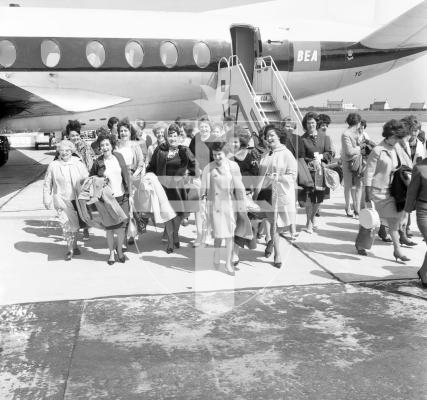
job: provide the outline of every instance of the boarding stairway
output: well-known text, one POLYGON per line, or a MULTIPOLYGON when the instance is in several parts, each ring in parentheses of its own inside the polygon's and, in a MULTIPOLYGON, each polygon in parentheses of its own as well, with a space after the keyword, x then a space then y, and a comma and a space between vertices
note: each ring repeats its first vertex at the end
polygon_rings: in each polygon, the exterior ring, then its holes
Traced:
POLYGON ((292 95, 274 61, 271 56, 256 58, 254 66, 253 82, 251 82, 244 68, 237 55, 234 55, 227 59, 224 57, 218 62, 218 86, 217 90, 224 92, 223 98, 227 98, 230 104, 237 103, 236 118, 238 121, 240 112, 252 131, 260 132, 261 128, 267 124, 272 123, 278 123, 284 118, 289 116, 297 122, 298 128, 301 128, 302 115, 292 95))

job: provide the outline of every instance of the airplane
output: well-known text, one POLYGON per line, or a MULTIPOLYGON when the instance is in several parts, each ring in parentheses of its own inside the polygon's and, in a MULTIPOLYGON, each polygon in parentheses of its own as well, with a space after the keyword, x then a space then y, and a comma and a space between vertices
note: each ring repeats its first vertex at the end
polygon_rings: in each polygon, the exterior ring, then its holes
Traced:
POLYGON ((345 35, 339 35, 336 41, 322 40, 322 30, 316 30, 314 38, 301 40, 289 39, 273 8, 266 3, 252 6, 265 11, 247 18, 243 12, 240 16, 241 23, 233 17, 227 18, 217 14, 122 10, 69 9, 13 7, 0 7, 0 129, 53 131, 63 129, 69 119, 79 119, 86 128, 104 126, 110 116, 127 116, 130 120, 143 118, 150 121, 173 120, 177 117, 195 119, 203 112, 194 101, 202 97, 204 85, 216 87, 218 78, 218 62, 236 53, 251 78, 255 59, 260 56, 271 56, 290 90, 296 100, 360 82, 404 65, 426 54, 427 48, 427 0, 424 0, 389 23, 360 39, 344 39, 345 35))

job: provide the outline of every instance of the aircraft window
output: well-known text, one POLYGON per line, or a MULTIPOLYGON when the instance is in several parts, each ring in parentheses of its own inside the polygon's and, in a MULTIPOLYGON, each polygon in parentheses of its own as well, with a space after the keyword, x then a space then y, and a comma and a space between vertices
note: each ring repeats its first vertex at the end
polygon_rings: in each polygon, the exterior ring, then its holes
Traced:
POLYGON ((3 40, 1 41, 0 42, 0 65, 3 67, 9 67, 14 64, 14 63, 16 59, 16 50, 14 44, 7 40, 3 40))
POLYGON ((203 42, 199 42, 194 45, 193 50, 193 57, 195 62, 197 66, 201 68, 205 68, 209 65, 211 57, 210 49, 209 48, 207 44, 203 42))
POLYGON ((48 67, 55 67, 58 63, 60 59, 61 55, 60 49, 57 43, 51 40, 44 40, 41 45, 41 57, 44 64, 48 67))
POLYGON ((138 42, 132 41, 128 43, 127 44, 125 48, 125 56, 128 63, 128 64, 134 68, 138 68, 142 64, 144 55, 144 52, 142 47, 138 42))
POLYGON ((160 54, 162 62, 167 68, 172 68, 177 64, 178 58, 178 52, 176 46, 171 42, 162 42, 160 49, 160 54))
POLYGON ((88 43, 86 47, 86 54, 88 62, 95 68, 98 68, 103 65, 103 64, 105 60, 105 51, 104 47, 100 42, 96 41, 91 41, 93 42, 88 43))

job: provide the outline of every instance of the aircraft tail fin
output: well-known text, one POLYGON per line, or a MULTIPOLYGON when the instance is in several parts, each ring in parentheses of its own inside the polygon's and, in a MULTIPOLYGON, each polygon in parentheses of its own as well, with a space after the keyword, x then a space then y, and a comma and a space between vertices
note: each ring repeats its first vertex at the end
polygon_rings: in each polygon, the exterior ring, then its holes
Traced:
POLYGON ((361 44, 368 47, 378 49, 423 47, 427 47, 427 0, 425 0, 420 3, 406 12, 366 37, 360 41, 361 44))

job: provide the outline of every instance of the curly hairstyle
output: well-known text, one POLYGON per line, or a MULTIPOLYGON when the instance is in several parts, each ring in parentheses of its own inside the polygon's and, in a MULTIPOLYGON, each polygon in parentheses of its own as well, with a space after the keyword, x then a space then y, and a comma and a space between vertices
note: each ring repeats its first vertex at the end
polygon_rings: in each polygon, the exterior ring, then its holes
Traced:
POLYGON ((174 123, 173 123, 168 126, 167 134, 169 135, 174 132, 180 135, 180 126, 178 124, 174 123))
POLYGON ((329 126, 331 122, 331 119, 329 115, 325 114, 320 114, 318 115, 319 121, 317 123, 317 129, 319 129, 323 123, 328 126, 329 126))
POLYGON ((63 139, 65 140, 61 140, 56 146, 56 150, 59 152, 62 149, 67 149, 71 150, 72 154, 76 152, 76 149, 74 143, 67 139, 63 139))
POLYGON ((115 124, 119 122, 119 119, 118 118, 113 116, 112 118, 111 116, 107 122, 107 125, 110 130, 112 129, 115 124))
POLYGON ((400 122, 402 122, 405 126, 406 128, 409 132, 410 133, 413 131, 421 129, 421 125, 417 119, 418 118, 414 115, 410 115, 401 119, 400 122))
POLYGON ((403 123, 395 119, 390 119, 392 120, 387 121, 383 126, 382 136, 386 139, 391 137, 392 136, 396 136, 400 138, 407 136, 407 131, 403 123))
POLYGON ((97 138, 96 142, 99 147, 102 141, 107 140, 109 141, 112 147, 112 150, 116 149, 117 143, 115 136, 108 133, 101 133, 97 138))
POLYGON ((281 143, 284 144, 286 143, 287 135, 287 133, 279 127, 274 124, 268 124, 264 127, 262 136, 266 141, 266 137, 268 133, 268 132, 274 130, 277 135, 278 136, 281 143))
POLYGON ((307 112, 304 116, 302 122, 302 124, 304 131, 307 131, 307 123, 309 119, 314 119, 316 122, 316 127, 319 120, 318 114, 314 112, 307 112))
POLYGON ((80 135, 81 129, 81 125, 79 121, 77 120, 69 120, 67 125, 66 126, 65 130, 66 132, 66 136, 68 136, 71 131, 75 131, 79 133, 80 135))
POLYGON ((349 126, 350 127, 354 126, 361 122, 362 120, 360 114, 356 113, 349 113, 345 121, 349 126))

